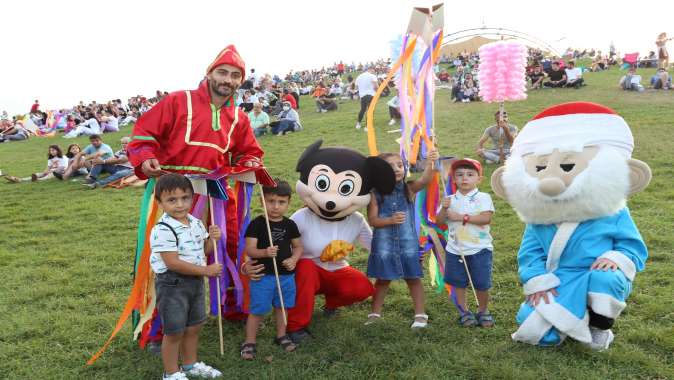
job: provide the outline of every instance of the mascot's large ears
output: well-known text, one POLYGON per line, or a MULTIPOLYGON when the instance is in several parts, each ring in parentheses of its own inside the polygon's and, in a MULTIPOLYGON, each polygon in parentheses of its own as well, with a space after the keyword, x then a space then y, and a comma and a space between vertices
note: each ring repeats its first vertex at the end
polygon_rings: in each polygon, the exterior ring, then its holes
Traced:
POLYGON ((307 147, 300 157, 297 162, 296 168, 295 170, 299 172, 303 171, 302 167, 304 162, 306 158, 310 156, 319 150, 322 144, 323 141, 321 138, 307 147))
POLYGON ((649 184, 652 177, 652 173, 650 167, 646 163, 639 160, 633 159, 628 159, 627 163, 629 167, 629 179, 630 185, 627 196, 630 196, 639 192, 645 189, 649 184))
MULTIPOLYGON (((506 194, 505 190, 503 186, 502 179, 503 172, 505 171, 505 166, 501 166, 494 171, 491 177, 491 185, 492 189, 497 196, 505 200, 507 200, 506 194)), ((649 172, 650 174, 650 169, 649 172)))
POLYGON ((366 158, 366 165, 369 185, 375 189, 380 193, 386 195, 391 193, 395 187, 396 181, 395 174, 391 166, 387 161, 375 156, 371 156, 366 158))

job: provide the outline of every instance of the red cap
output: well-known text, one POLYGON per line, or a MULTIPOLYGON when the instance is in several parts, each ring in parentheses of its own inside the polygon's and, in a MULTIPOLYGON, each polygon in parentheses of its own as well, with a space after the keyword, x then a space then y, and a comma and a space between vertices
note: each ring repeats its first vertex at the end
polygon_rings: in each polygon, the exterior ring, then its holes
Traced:
POLYGON ((208 74, 218 66, 223 64, 227 64, 238 68, 241 70, 242 80, 245 79, 245 64, 239 54, 234 45, 229 45, 221 51, 215 59, 208 67, 206 73, 208 74))
POLYGON ((473 168, 478 171, 479 175, 483 176, 482 167, 479 161, 473 159, 467 158, 463 158, 465 159, 460 159, 455 161, 451 163, 451 166, 450 173, 453 174, 455 170, 458 166, 469 166, 473 168))

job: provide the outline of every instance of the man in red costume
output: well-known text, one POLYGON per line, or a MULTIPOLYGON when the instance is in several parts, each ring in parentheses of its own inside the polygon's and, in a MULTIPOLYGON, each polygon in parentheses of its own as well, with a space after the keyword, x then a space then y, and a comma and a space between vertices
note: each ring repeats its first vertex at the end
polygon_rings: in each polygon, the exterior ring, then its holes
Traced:
MULTIPOLYGON (((157 177, 166 172, 200 175, 202 179, 193 179, 200 187, 195 186, 196 198, 192 213, 204 214, 205 204, 200 199, 206 198, 212 210, 211 220, 226 232, 220 240, 218 256, 226 270, 218 283, 211 279, 211 312, 215 314, 224 302, 225 316, 234 319, 242 318, 246 312, 245 293, 246 284, 239 277, 237 268, 242 258, 238 245, 240 231, 245 229, 245 212, 238 212, 248 207, 252 184, 238 186, 239 196, 228 186, 227 179, 236 174, 254 174, 255 180, 265 185, 274 184, 262 165, 263 152, 257 143, 246 114, 235 106, 234 95, 244 79, 245 65, 234 46, 230 45, 221 51, 207 69, 205 78, 196 90, 179 91, 169 94, 150 110, 139 118, 133 130, 131 143, 127 146, 129 160, 139 178, 157 177), (218 299, 215 290, 219 285, 222 296, 218 299), (233 289, 227 285, 231 280, 233 289)), ((161 322, 153 309, 155 300, 149 263, 149 245, 145 238, 155 222, 158 209, 152 202, 153 180, 148 183, 141 210, 134 282, 129 298, 110 337, 99 351, 90 358, 87 364, 92 364, 102 354, 128 318, 133 314, 135 336, 140 333, 140 344, 143 348, 149 342, 159 342, 162 338, 161 322)))
MULTIPOLYGON (((139 178, 156 177, 167 171, 188 174, 205 174, 217 171, 221 173, 232 167, 254 168, 261 166, 263 153, 257 142, 246 114, 235 105, 235 93, 244 80, 245 65, 234 46, 230 45, 220 52, 214 61, 208 67, 205 78, 196 90, 179 91, 171 93, 140 118, 134 127, 129 148, 129 159, 139 178)), ((226 207, 227 220, 226 235, 226 250, 231 259, 236 260, 239 227, 236 222, 236 204, 230 201, 226 207)), ((143 326, 140 343, 158 342, 161 338, 157 320, 143 326)), ((240 311, 226 310, 225 316, 234 319, 242 317, 240 311)), ((236 303, 231 291, 226 298, 230 307, 236 303)), ((230 199, 233 195, 231 189, 225 185, 225 195, 230 199)))
POLYGON ((129 145, 129 159, 139 178, 160 176, 162 170, 183 173, 209 173, 215 169, 234 164, 238 166, 255 167, 260 165, 263 152, 257 143, 246 114, 235 105, 234 95, 244 79, 245 65, 234 46, 229 44, 208 67, 205 78, 196 90, 179 91, 171 93, 140 118, 133 128, 132 141, 129 145))

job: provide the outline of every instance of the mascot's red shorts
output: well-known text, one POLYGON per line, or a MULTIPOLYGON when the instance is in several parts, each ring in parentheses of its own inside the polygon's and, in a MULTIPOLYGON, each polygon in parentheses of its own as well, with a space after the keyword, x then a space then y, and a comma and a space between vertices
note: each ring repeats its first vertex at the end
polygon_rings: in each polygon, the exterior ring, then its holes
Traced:
POLYGON ((363 273, 349 266, 332 272, 326 270, 318 266, 311 259, 300 259, 296 267, 296 298, 295 307, 288 310, 288 320, 287 331, 292 332, 306 327, 311 323, 316 294, 324 294, 326 301, 326 308, 333 309, 362 301, 373 295, 374 287, 363 273))

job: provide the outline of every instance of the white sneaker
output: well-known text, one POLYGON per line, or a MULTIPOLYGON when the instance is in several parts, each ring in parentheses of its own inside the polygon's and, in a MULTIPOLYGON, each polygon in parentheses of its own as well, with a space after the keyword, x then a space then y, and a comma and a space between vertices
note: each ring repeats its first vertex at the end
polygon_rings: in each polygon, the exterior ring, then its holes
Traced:
POLYGON ((590 327, 590 332, 592 337, 592 341, 589 345, 590 348, 597 351, 606 351, 614 339, 614 335, 610 329, 606 330, 602 330, 594 327, 590 327))
POLYGON ((326 109, 321 109, 320 113, 321 112, 322 113, 326 113, 329 111, 326 109))
POLYGON ((396 120, 395 119, 391 119, 388 124, 390 126, 395 124, 396 122, 396 120))
POLYGON ((163 380, 189 380, 183 371, 179 371, 170 375, 164 374, 163 376, 163 380))
POLYGON ((361 129, 361 124, 358 122, 355 127, 357 129, 361 129))
POLYGON ((191 369, 184 372, 186 375, 207 378, 217 378, 222 376, 222 373, 218 370, 202 362, 196 362, 191 369))

